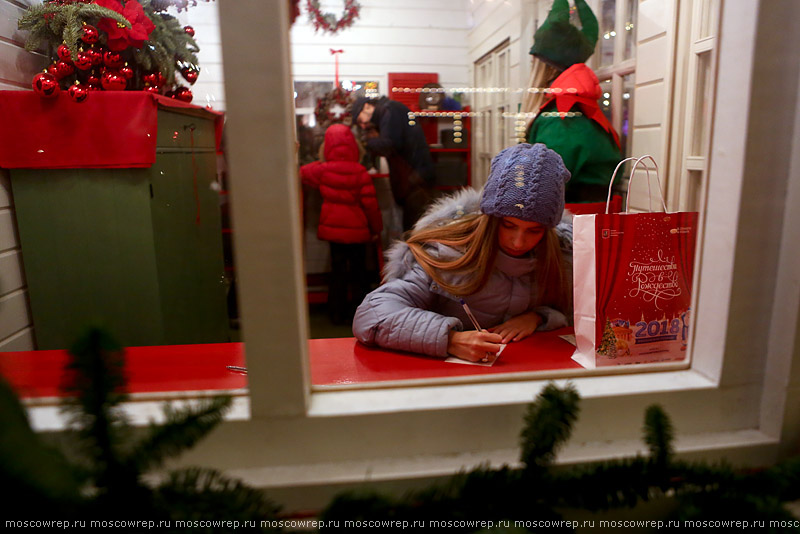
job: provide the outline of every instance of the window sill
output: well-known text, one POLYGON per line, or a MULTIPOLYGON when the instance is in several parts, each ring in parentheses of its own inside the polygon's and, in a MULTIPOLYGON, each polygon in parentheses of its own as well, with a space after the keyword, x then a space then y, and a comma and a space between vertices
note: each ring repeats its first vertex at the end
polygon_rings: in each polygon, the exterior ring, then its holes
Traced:
MULTIPOLYGON (((675 364, 656 364, 614 368, 610 370, 584 370, 573 377, 565 378, 564 372, 538 373, 535 379, 519 379, 515 381, 487 382, 468 384, 450 384, 420 385, 401 387, 339 391, 318 391, 312 392, 307 413, 309 417, 345 416, 510 405, 523 405, 532 402, 539 390, 549 381, 563 382, 572 381, 583 399, 692 390, 713 389, 717 384, 698 372, 690 369, 678 369, 687 365, 677 361, 675 364), (612 371, 625 374, 604 374, 612 371)), ((505 380, 514 379, 513 374, 505 380)))
MULTIPOLYGON (((473 452, 462 452, 454 454, 433 454, 404 457, 369 458, 349 461, 309 463, 229 470, 228 474, 259 488, 290 488, 349 484, 362 485, 366 482, 381 482, 451 476, 455 473, 477 466, 497 468, 508 466, 513 468, 521 467, 519 447, 473 452)), ((755 430, 710 433, 696 436, 681 437, 676 444, 676 452, 683 457, 700 459, 719 454, 735 452, 747 463, 747 455, 755 451, 762 452, 775 446, 777 440, 755 430)), ((610 442, 595 442, 576 445, 571 443, 557 456, 556 463, 560 465, 571 465, 645 454, 647 450, 641 440, 621 440, 610 442)))
MULTIPOLYGON (((190 392, 177 392, 173 395, 163 394, 156 397, 136 394, 132 394, 130 400, 122 404, 123 410, 130 424, 134 426, 146 426, 152 423, 164 423, 163 406, 167 401, 178 407, 186 404, 196 403, 200 400, 215 395, 229 394, 233 396, 233 401, 231 409, 225 416, 225 421, 245 421, 250 419, 250 399, 245 389, 234 391, 190 392)), ((62 413, 60 405, 61 399, 54 399, 54 403, 25 402, 30 425, 35 432, 58 432, 68 429, 68 422, 62 413)))

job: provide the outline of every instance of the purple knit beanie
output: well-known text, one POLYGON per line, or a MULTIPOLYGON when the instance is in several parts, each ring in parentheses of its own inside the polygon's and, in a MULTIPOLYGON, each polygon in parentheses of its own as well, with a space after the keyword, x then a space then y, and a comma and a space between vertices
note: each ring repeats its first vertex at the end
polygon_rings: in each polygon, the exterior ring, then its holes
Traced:
POLYGON ((481 211, 485 214, 501 217, 513 217, 532 222, 536 222, 551 228, 556 226, 561 220, 565 201, 565 185, 571 176, 559 155, 541 143, 533 144, 521 143, 503 150, 493 158, 489 177, 484 189, 480 205, 481 211))

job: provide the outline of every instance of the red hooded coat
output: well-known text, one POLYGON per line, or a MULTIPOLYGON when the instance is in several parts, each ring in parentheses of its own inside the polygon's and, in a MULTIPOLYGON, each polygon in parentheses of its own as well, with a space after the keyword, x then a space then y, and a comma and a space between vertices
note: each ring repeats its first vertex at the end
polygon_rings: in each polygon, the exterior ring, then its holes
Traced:
POLYGON ((337 124, 329 127, 325 135, 324 154, 325 162, 314 162, 300 167, 300 174, 303 184, 319 189, 323 200, 318 231, 319 239, 343 244, 365 243, 382 231, 382 220, 372 180, 365 167, 358 163, 359 153, 355 138, 349 129, 343 125, 337 124))

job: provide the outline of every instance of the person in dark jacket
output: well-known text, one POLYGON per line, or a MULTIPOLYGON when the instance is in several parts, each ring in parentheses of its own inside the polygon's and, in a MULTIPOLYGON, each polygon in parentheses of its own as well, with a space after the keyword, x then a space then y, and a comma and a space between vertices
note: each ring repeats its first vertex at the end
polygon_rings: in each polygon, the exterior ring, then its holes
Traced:
POLYGON ((324 162, 317 161, 300 167, 300 174, 303 184, 320 190, 322 198, 318 238, 330 242, 331 260, 331 276, 328 295, 329 311, 332 321, 336 324, 345 324, 351 321, 355 307, 369 291, 369 280, 366 274, 366 244, 376 240, 382 229, 382 218, 371 177, 359 162, 359 151, 355 138, 349 128, 340 124, 335 124, 326 129, 324 145, 324 162))
POLYGON ((487 184, 482 192, 470 188, 438 201, 418 223, 408 240, 390 248, 384 271, 384 284, 366 296, 356 312, 353 323, 353 334, 361 343, 444 358, 450 355, 470 361, 493 361, 503 344, 520 340, 538 330, 550 330, 568 325, 571 294, 572 226, 569 217, 564 218, 564 187, 570 176, 559 155, 542 144, 532 145, 522 143, 503 150, 493 159, 487 184), (483 330, 475 330, 461 302, 468 305, 483 330))
POLYGON ((403 231, 409 230, 424 212, 433 198, 434 166, 423 131, 418 124, 410 125, 408 115, 410 109, 400 102, 382 97, 376 100, 363 97, 355 101, 351 112, 355 121, 364 133, 364 144, 371 153, 385 157, 389 167, 390 183, 395 202, 403 208, 403 231))

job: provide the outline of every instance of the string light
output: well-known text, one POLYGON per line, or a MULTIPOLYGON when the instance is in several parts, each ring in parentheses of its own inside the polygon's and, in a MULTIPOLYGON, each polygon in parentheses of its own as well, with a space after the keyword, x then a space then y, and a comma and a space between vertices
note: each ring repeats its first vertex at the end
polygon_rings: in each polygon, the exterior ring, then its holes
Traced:
POLYGON ((391 87, 392 93, 445 93, 449 92, 456 93, 521 93, 525 92, 532 93, 541 93, 545 94, 554 93, 565 91, 569 93, 576 93, 579 91, 575 88, 561 89, 542 88, 536 87, 527 88, 481 87, 460 87, 452 88, 426 87, 418 87, 414 88, 404 87, 391 87))
POLYGON ((463 117, 477 117, 482 116, 481 112, 451 111, 414 111, 408 113, 409 120, 414 120, 414 117, 450 117, 459 120, 463 117))
POLYGON ((539 116, 546 117, 565 117, 569 118, 574 117, 579 117, 583 115, 581 112, 542 112, 539 116))

